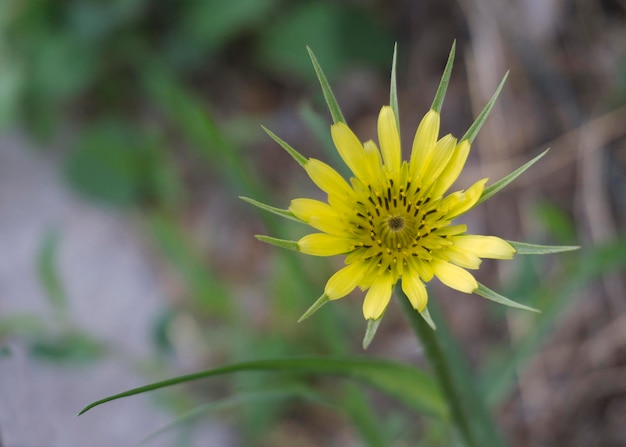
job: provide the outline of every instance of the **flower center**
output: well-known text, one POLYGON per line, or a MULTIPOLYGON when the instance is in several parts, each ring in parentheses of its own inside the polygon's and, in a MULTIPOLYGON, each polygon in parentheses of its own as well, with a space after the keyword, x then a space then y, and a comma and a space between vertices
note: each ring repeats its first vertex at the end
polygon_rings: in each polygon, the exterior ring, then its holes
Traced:
POLYGON ((397 232, 402 230, 405 226, 405 221, 402 217, 398 216, 392 216, 387 219, 387 224, 389 228, 392 232, 397 232))
POLYGON ((376 187, 364 185, 355 181, 354 185, 357 196, 355 212, 352 222, 352 231, 359 242, 355 244, 353 256, 358 256, 361 260, 375 263, 380 268, 391 272, 399 278, 403 269, 411 259, 426 262, 432 261, 434 252, 450 244, 445 234, 440 231, 451 223, 445 217, 445 212, 440 211, 440 200, 431 200, 430 196, 409 181, 400 183, 388 178, 376 187))

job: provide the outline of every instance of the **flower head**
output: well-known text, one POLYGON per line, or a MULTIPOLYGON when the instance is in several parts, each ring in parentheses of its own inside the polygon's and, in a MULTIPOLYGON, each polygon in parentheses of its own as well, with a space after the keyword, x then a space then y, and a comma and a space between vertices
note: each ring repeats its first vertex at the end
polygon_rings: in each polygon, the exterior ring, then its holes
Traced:
POLYGON ((466 225, 455 223, 455 219, 500 190, 545 154, 540 155, 504 178, 485 188, 487 179, 481 179, 465 190, 447 193, 464 167, 472 142, 489 113, 504 83, 504 79, 485 108, 463 137, 458 139, 449 134, 439 138, 440 112, 450 76, 454 54, 453 46, 435 100, 417 128, 408 160, 402 160, 395 83, 395 52, 392 71, 391 106, 382 106, 378 118, 378 145, 373 141, 362 142, 346 124, 326 79, 314 55, 309 51, 334 122, 331 128, 332 139, 339 154, 352 173, 348 181, 328 164, 313 158, 306 158, 270 131, 266 130, 305 170, 311 179, 327 196, 327 201, 299 198, 292 200, 288 210, 282 210, 246 198, 252 204, 285 217, 305 223, 317 230, 294 242, 258 235, 261 240, 310 255, 323 256, 345 255, 345 266, 330 277, 321 296, 300 320, 309 316, 326 302, 344 297, 358 287, 366 291, 362 314, 371 323, 379 321, 388 305, 395 285, 400 281, 402 290, 414 308, 434 327, 427 310, 428 295, 425 284, 435 277, 450 288, 467 293, 474 293, 509 306, 530 310, 535 310, 508 299, 480 284, 468 270, 478 269, 482 258, 511 259, 515 253, 548 253, 569 250, 577 247, 548 247, 506 241, 498 237, 468 234, 466 225))
POLYGON ((331 167, 318 160, 309 159, 303 166, 314 183, 328 195, 328 203, 310 199, 293 199, 289 209, 297 218, 319 231, 305 236, 297 242, 299 252, 318 256, 346 255, 346 266, 334 274, 326 285, 324 294, 330 300, 344 297, 358 286, 367 292, 363 306, 365 319, 376 320, 381 317, 391 297, 393 286, 400 280, 403 290, 416 310, 423 313, 427 303, 426 283, 435 276, 446 285, 461 292, 472 293, 478 288, 478 283, 466 269, 477 269, 482 258, 511 259, 516 251, 509 243, 497 237, 468 235, 466 225, 454 224, 453 220, 474 206, 483 193, 486 179, 480 180, 466 190, 444 195, 463 169, 471 144, 466 140, 459 142, 450 134, 439 139, 439 113, 432 110, 426 114, 416 132, 409 161, 402 161, 400 137, 393 110, 387 105, 381 109, 378 119, 378 136, 380 148, 371 140, 362 144, 348 126, 340 122, 330 127, 334 144, 353 175, 348 183, 331 167))

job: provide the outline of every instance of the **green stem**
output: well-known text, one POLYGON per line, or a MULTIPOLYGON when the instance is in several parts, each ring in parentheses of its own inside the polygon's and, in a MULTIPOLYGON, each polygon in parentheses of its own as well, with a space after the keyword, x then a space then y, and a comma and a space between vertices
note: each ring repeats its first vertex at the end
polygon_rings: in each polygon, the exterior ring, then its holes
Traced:
POLYGON ((443 349, 437 337, 437 331, 433 330, 412 306, 407 298, 402 293, 398 293, 399 299, 407 319, 410 325, 419 339, 424 348, 426 355, 435 377, 448 404, 452 421, 456 427, 466 446, 471 447, 480 447, 471 429, 470 422, 471 417, 468 416, 461 405, 462 399, 461 394, 455 385, 450 365, 443 349))

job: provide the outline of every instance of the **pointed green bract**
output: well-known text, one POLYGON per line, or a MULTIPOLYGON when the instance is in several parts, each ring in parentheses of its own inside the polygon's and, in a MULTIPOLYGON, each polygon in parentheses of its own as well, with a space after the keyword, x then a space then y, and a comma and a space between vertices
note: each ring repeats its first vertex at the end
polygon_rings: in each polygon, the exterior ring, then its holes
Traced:
POLYGON ((519 176, 545 155, 550 149, 546 149, 545 151, 534 158, 522 166, 506 176, 490 185, 485 188, 480 198, 473 207, 477 206, 498 192, 505 187, 519 176))
POLYGON ((364 350, 366 350, 372 342, 375 335, 382 320, 382 316, 376 320, 367 320, 367 326, 362 345, 364 350))
POLYGON ((318 310, 325 304, 329 301, 330 301, 329 297, 325 294, 324 294, 314 302, 304 314, 299 318, 297 322, 299 323, 308 318, 312 315, 318 310))
POLYGON ((266 133, 276 142, 292 156, 297 163, 303 166, 308 162, 307 158, 303 156, 291 146, 268 129, 263 126, 261 126, 266 133))
POLYGON ((441 394, 432 377, 421 370, 409 365, 382 360, 354 358, 349 359, 319 358, 277 359, 245 362, 181 376, 136 388, 104 398, 90 404, 80 411, 80 415, 99 405, 115 400, 164 388, 220 375, 246 371, 283 371, 292 373, 332 375, 356 380, 374 387, 406 404, 411 408, 444 419, 448 417, 448 410, 441 394))
POLYGON ((312 50, 307 45, 307 50, 311 59, 316 74, 320 83, 324 97, 334 123, 342 122, 345 123, 345 119, 336 100, 329 83, 312 50))
POLYGON ((479 131, 482 126, 486 120, 501 91, 508 76, 509 72, 507 71, 500 83, 498 87, 492 97, 471 126, 465 134, 459 141, 467 140, 472 143, 479 131))
POLYGON ((539 313, 541 312, 537 309, 518 303, 499 294, 480 283, 478 283, 478 288, 473 292, 476 294, 488 299, 504 305, 510 307, 516 308, 533 312, 539 313))
POLYGON ((294 215, 291 211, 278 208, 268 205, 250 198, 243 196, 239 196, 240 199, 246 202, 259 208, 272 213, 291 220, 301 223, 303 222, 294 215))
POLYGON ((420 314, 420 315, 430 327, 434 330, 436 330, 436 326, 429 313, 428 308, 424 308, 424 309, 420 314))
POLYGON ((432 104, 431 109, 439 113, 441 112, 442 107, 451 75, 454 60, 455 56, 456 40, 455 40, 452 45, 445 68, 432 104))
POLYGON ((397 52, 397 43, 395 43, 394 48, 392 63, 391 77, 390 88, 390 105, 393 111, 398 129, 398 133, 400 133, 400 126, 399 113, 397 91, 397 78, 396 74, 397 52))
POLYGON ((286 240, 272 237, 263 235, 255 235, 256 238, 261 241, 278 247, 287 249, 295 251, 299 251, 298 245, 297 241, 286 240))
POLYGON ((580 249, 580 246, 560 246, 542 245, 513 241, 506 241, 516 250, 516 254, 524 254, 533 255, 550 254, 563 252, 572 251, 580 249))

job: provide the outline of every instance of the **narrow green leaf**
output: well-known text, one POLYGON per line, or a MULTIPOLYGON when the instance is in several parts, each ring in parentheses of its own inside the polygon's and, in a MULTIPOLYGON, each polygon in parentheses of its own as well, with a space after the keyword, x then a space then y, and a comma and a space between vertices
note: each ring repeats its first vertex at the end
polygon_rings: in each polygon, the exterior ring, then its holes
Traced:
POLYGON ((470 127, 463 137, 459 141, 467 140, 472 143, 479 131, 482 126, 486 120, 501 91, 508 76, 509 72, 507 71, 500 83, 494 94, 485 107, 481 112, 475 121, 470 127))
POLYGON ((382 320, 382 316, 376 320, 367 320, 367 326, 366 330, 362 344, 364 350, 366 350, 372 342, 375 335, 382 320))
POLYGON ((540 313, 541 312, 537 309, 518 303, 499 294, 479 283, 478 282, 479 287, 473 292, 485 298, 507 306, 533 312, 540 313))
POLYGON ((332 117, 334 123, 342 122, 345 123, 345 119, 336 100, 329 83, 312 50, 307 45, 307 50, 311 59, 314 69, 320 83, 324 97, 332 117))
POLYGON ((543 245, 533 244, 521 242, 511 241, 506 241, 516 250, 517 254, 537 255, 558 253, 563 252, 572 251, 580 249, 580 246, 561 246, 543 245))
POLYGON ((318 310, 325 304, 329 301, 330 301, 329 297, 325 294, 324 294, 314 302, 304 314, 299 318, 297 322, 299 323, 308 318, 312 315, 318 310))
POLYGON ((480 204, 498 192, 505 187, 519 176, 544 156, 550 150, 546 148, 546 150, 522 166, 506 176, 490 185, 485 188, 480 198, 474 206, 476 206, 480 204))
POLYGON ((397 77, 396 73, 397 55, 397 41, 394 45, 391 74, 390 93, 390 105, 393 111, 398 129, 398 133, 400 133, 400 126, 399 113, 397 91, 397 77))
POLYGON ((428 374, 410 365, 382 360, 359 358, 320 358, 275 359, 245 362, 185 375, 139 387, 101 399, 90 404, 80 411, 79 416, 99 405, 118 399, 215 376, 244 371, 284 371, 294 373, 331 375, 353 379, 374 387, 406 404, 411 408, 441 418, 447 418, 446 406, 436 384, 428 374))
POLYGON ((278 247, 287 249, 295 251, 299 251, 298 245, 297 241, 286 240, 272 237, 263 235, 255 235, 256 238, 261 241, 278 247))
POLYGON ((295 161, 302 166, 303 166, 307 163, 307 159, 303 156, 291 146, 264 126, 261 126, 264 131, 276 142, 293 157, 295 161))
POLYGON ((259 208, 272 213, 280 216, 297 222, 302 223, 302 221, 295 216, 291 211, 274 207, 255 200, 244 196, 239 196, 240 199, 246 202, 259 208))
POLYGON ((420 311, 420 315, 431 328, 431 329, 436 330, 436 326, 428 310, 428 308, 425 308, 421 313, 420 311))
POLYGON ((450 79, 453 66, 454 58, 455 58, 456 40, 454 40, 449 55, 443 74, 432 104, 431 109, 439 113, 441 112, 442 107, 450 79))

